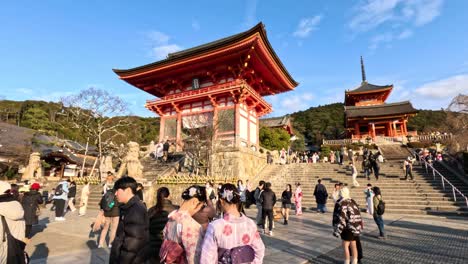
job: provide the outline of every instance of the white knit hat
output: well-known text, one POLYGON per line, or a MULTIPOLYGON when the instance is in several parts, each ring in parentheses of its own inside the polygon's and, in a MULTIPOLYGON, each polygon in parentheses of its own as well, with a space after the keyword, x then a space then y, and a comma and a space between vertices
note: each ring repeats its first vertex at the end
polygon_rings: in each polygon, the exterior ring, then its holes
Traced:
POLYGON ((0 195, 4 194, 7 191, 11 189, 11 184, 7 182, 3 181, 0 181, 0 195))

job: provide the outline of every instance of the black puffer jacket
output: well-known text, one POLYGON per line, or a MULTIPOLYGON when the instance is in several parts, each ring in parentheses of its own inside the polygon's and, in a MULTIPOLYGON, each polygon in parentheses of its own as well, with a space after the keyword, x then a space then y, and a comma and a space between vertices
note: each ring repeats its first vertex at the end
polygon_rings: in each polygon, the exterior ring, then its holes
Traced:
POLYGON ((113 243, 109 263, 121 264, 140 263, 144 263, 145 254, 141 254, 145 246, 149 241, 149 221, 145 206, 135 194, 127 203, 120 206, 121 211, 119 223, 116 234, 116 237, 113 243))
POLYGON ((37 209, 40 204, 42 204, 43 200, 42 201, 42 196, 38 191, 34 190, 25 193, 22 199, 22 204, 24 212, 24 216, 25 224, 28 225, 33 225, 38 223, 38 217, 36 214, 37 209))
POLYGON ((277 198, 276 197, 275 193, 271 190, 266 190, 264 191, 263 191, 260 197, 260 199, 262 202, 262 209, 273 209, 273 208, 276 203, 277 198))
POLYGON ((150 219, 149 220, 150 223, 149 230, 150 239, 148 245, 145 250, 145 253, 148 257, 150 263, 160 263, 159 254, 160 249, 163 241, 163 230, 165 226, 168 221, 168 214, 177 209, 170 200, 165 199, 162 203, 162 207, 160 211, 157 211, 156 206, 149 209, 148 214, 150 219))

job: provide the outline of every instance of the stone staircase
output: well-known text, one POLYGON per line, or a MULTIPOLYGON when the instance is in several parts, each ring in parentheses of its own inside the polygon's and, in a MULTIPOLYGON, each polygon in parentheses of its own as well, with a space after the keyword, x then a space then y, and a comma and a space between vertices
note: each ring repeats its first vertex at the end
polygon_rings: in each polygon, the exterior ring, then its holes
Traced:
MULTIPOLYGON (((462 181, 458 176, 454 175, 451 171, 441 164, 436 161, 433 163, 433 167, 439 172, 458 189, 466 196, 468 197, 468 190, 462 187, 467 186, 466 182, 462 181)), ((424 174, 426 173, 426 169, 424 165, 420 166, 414 167, 414 170, 424 174)), ((431 168, 427 168, 427 177, 430 178, 434 179, 434 176, 431 168)), ((435 179, 439 181, 439 185, 442 186, 442 182, 440 178, 436 172, 435 174, 435 179)), ((446 184, 445 183, 445 188, 450 191, 452 190, 450 185, 446 184)))
POLYGON ((379 145, 379 149, 386 161, 387 160, 398 160, 402 161, 408 157, 409 156, 411 156, 411 154, 406 147, 398 143, 399 144, 391 144, 379 145))
MULTIPOLYGON (((468 215, 468 211, 465 201, 458 198, 454 201, 451 189, 442 190, 440 178, 433 180, 432 173, 427 173, 419 166, 415 166, 413 173, 415 181, 403 181, 404 176, 401 162, 390 162, 381 164, 381 173, 378 181, 371 177, 370 183, 381 188, 383 197, 386 202, 386 212, 396 214, 445 214, 468 215)), ((341 166, 337 164, 321 163, 314 164, 308 163, 302 163, 298 164, 278 165, 269 165, 260 173, 259 178, 272 182, 273 188, 279 198, 287 183, 294 185, 295 182, 300 182, 303 190, 303 206, 307 210, 312 210, 316 208, 315 198, 313 192, 318 179, 321 178, 323 183, 326 187, 330 197, 335 183, 342 182, 346 185, 352 186, 351 171, 345 166, 341 166)), ((363 192, 368 182, 361 171, 357 179, 361 186, 356 188, 351 188, 351 194, 363 210, 365 207, 365 196, 363 192)), ((468 192, 468 187, 461 182, 454 179, 453 183, 463 192, 468 192)), ((333 201, 329 200, 327 207, 332 210, 333 201)))
MULTIPOLYGON (((157 179, 157 177, 164 174, 169 170, 174 170, 176 167, 176 163, 172 162, 164 163, 157 162, 153 159, 148 157, 141 160, 141 164, 143 165, 143 177, 136 180, 144 185, 144 186, 150 184, 157 179)), ((90 185, 90 195, 88 199, 88 209, 93 210, 99 210, 99 203, 102 197, 103 184, 100 185, 90 185)), ((79 204, 79 200, 81 193, 81 186, 78 186, 77 193, 77 204, 79 204)))

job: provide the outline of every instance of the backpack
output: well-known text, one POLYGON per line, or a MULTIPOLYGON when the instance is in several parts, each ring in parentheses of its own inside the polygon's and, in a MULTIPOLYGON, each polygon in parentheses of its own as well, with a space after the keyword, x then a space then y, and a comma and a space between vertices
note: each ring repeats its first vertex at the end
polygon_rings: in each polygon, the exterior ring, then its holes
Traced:
POLYGON ((54 195, 57 196, 59 196, 63 194, 63 184, 59 184, 55 189, 54 195))
POLYGON ((100 203, 100 207, 106 212, 108 212, 112 210, 115 205, 115 193, 112 191, 110 190, 106 192, 102 198, 100 203))
POLYGON ((385 202, 381 199, 380 199, 378 204, 377 207, 376 211, 377 215, 383 215, 385 211, 385 202))
POLYGON ((261 191, 258 187, 255 189, 256 190, 250 193, 251 195, 252 204, 256 204, 257 202, 257 200, 259 200, 262 190, 261 191), (258 198, 256 195, 258 189, 258 198))

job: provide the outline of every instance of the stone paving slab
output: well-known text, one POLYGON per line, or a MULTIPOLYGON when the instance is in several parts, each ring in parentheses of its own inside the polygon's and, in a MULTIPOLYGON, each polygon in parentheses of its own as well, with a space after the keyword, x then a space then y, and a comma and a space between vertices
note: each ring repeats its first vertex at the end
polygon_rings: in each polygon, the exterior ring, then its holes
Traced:
MULTIPOLYGON (((468 263, 468 227, 466 218, 458 221, 453 221, 449 219, 419 219, 415 221, 410 218, 403 218, 386 227, 386 232, 388 235, 388 240, 379 240, 376 232, 361 237, 364 258, 362 259, 362 263, 435 263, 468 263)), ((329 264, 330 263, 343 263, 343 251, 341 246, 312 260, 311 263, 329 264)))
MULTIPOLYGON (((390 239, 382 241, 375 238, 377 228, 372 218, 364 213, 364 234, 362 238, 365 258, 362 263, 438 263, 442 260, 446 263, 468 263, 468 223, 467 218, 455 218, 451 219, 442 217, 385 215, 386 229, 390 239), (399 259, 403 255, 404 260, 399 259), (427 262, 424 258, 430 258, 427 262)), ((274 236, 262 235, 266 248, 264 263, 282 264, 309 263, 342 263, 341 240, 332 236, 331 219, 331 213, 319 214, 308 212, 301 216, 291 216, 289 225, 285 226, 279 222, 275 222, 274 236)), ((37 232, 27 247, 28 252, 32 258, 33 264, 53 263, 95 264, 108 263, 109 249, 97 249, 96 242, 98 236, 90 231, 90 226, 97 214, 97 211, 90 211, 87 216, 78 217, 76 213, 67 213, 65 222, 54 222, 53 212, 44 209, 39 225, 33 227, 33 232, 37 232)), ((256 209, 249 209, 246 214, 253 218, 256 213, 256 209)))

